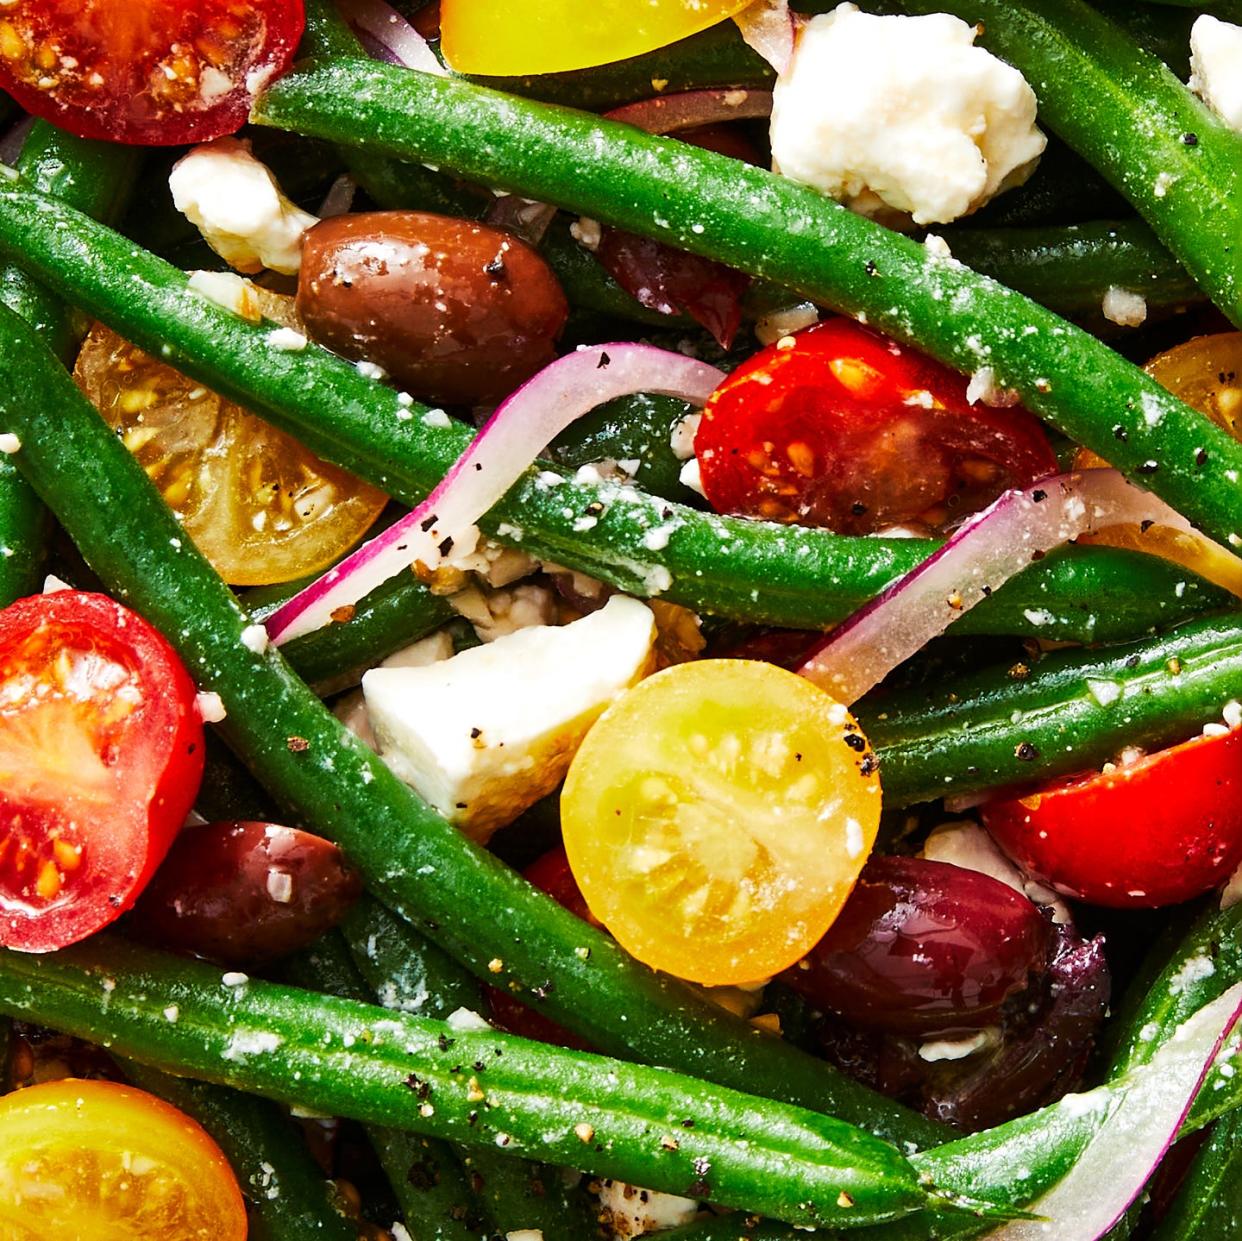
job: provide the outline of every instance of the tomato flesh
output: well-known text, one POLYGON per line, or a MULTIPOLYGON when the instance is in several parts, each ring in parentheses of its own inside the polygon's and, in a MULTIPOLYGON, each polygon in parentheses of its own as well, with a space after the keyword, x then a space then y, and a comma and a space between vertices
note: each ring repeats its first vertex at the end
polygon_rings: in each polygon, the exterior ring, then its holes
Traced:
POLYGON ((873 843, 881 804, 875 755, 845 708, 802 678, 767 664, 738 660, 704 660, 670 667, 629 689, 595 724, 573 761, 562 795, 562 830, 570 867, 591 911, 632 955, 655 968, 708 985, 744 984, 768 976, 798 960, 820 939, 847 897, 873 843))
POLYGON ((166 641, 139 617, 102 596, 72 590, 21 600, 0 612, 0 944, 30 951, 49 951, 90 935, 129 907, 166 852, 192 804, 203 771, 203 740, 193 683, 166 641))
POLYGON ((237 131, 245 122, 256 91, 290 64, 305 23, 302 0, 121 0, 9 0, 0 11, 0 82, 26 109, 82 137, 151 145, 199 142, 237 131))
POLYGON ((1121 908, 1153 908, 1189 900, 1224 882, 1242 859, 1242 729, 1219 735, 1199 737, 1112 770, 1064 778, 1011 797, 986 803, 981 811, 984 824, 1000 846, 1023 868, 1064 894, 1098 905, 1121 908))
POLYGON ((764 349, 734 371, 709 398, 694 442, 705 494, 717 511, 862 535, 893 525, 915 522, 938 528, 987 504, 1007 488, 1026 485, 1057 470, 1057 461, 1040 423, 1020 408, 998 409, 968 402, 966 380, 934 361, 849 320, 840 318, 821 323, 764 349))
POLYGON ((158 1238, 162 1241, 244 1241, 247 1234, 247 1214, 238 1182, 220 1148, 195 1121, 163 1101, 134 1088, 112 1082, 66 1079, 18 1090, 0 1099, 0 1234, 8 1241, 44 1241, 48 1238, 158 1238))

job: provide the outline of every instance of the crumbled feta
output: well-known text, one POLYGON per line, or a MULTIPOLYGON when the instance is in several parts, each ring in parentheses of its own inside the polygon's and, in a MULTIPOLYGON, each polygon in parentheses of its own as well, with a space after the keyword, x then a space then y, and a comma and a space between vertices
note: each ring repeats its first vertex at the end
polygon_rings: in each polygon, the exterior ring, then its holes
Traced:
POLYGON ((1102 300, 1102 313, 1106 319, 1121 326, 1136 327, 1143 324, 1147 317, 1147 304, 1144 296, 1115 285, 1109 287, 1102 300))
POLYGON ((702 420, 702 414, 697 412, 686 415, 675 424, 670 435, 670 448, 676 458, 682 461, 693 459, 695 455, 694 445, 698 430, 702 420))
POLYGON ((21 446, 21 442, 18 436, 12 433, 0 433, 0 453, 7 455, 13 455, 20 451, 21 446))
POLYGON ((1191 54, 1189 87, 1231 128, 1242 131, 1242 26, 1231 24, 1206 14, 1197 18, 1191 30, 1191 54))
POLYGON ((587 729, 619 693, 649 672, 656 627, 650 609, 636 600, 616 595, 600 610, 566 627, 534 626, 424 668, 374 668, 363 677, 363 694, 380 753, 396 775, 471 836, 483 840, 558 785, 587 729))
POLYGON ((505 1233, 505 1241, 544 1241, 544 1235, 542 1230, 534 1229, 521 1229, 505 1233))
POLYGON ((449 1014, 446 1019, 446 1023, 453 1029, 460 1032, 485 1032, 493 1029, 490 1023, 475 1011, 465 1007, 459 1007, 449 1014))
POLYGON ((44 594, 49 594, 74 589, 71 585, 54 574, 49 574, 45 576, 42 592, 44 594))
POLYGON ((697 1201, 634 1186, 618 1181, 604 1179, 600 1183, 599 1196, 601 1220, 615 1238, 630 1238, 678 1227, 693 1221, 699 1212, 697 1201))
POLYGON ((679 473, 679 481, 686 488, 700 495, 705 496, 702 480, 700 463, 696 457, 685 462, 679 473))
POLYGON ((813 325, 819 321, 819 308, 812 302, 804 302, 779 309, 757 319, 754 328, 755 335, 761 344, 769 345, 784 337, 813 325))
POLYGON ((598 221, 585 217, 581 217, 576 221, 571 223, 569 229, 571 237, 586 249, 593 251, 597 250, 602 239, 602 228, 598 221))
POLYGON ((196 697, 196 703, 199 715, 203 723, 218 723, 224 720, 228 714, 219 694, 213 691, 200 691, 196 697))
POLYGON ((228 137, 195 147, 175 164, 168 181, 175 206, 198 228, 210 247, 235 269, 251 274, 266 268, 294 275, 300 267, 302 235, 319 221, 286 198, 270 170, 252 155, 250 141, 228 137))
POLYGON ((266 338, 268 344, 273 348, 282 352, 300 352, 308 346, 308 339, 304 334, 292 327, 283 326, 269 332, 266 338))
POLYGON ((974 44, 977 29, 951 15, 872 16, 845 2, 832 12, 813 17, 803 29, 789 69, 777 78, 771 128, 773 164, 786 177, 818 188, 863 214, 875 215, 887 210, 909 214, 917 224, 944 223, 968 214, 1004 190, 1022 183, 1031 173, 1047 141, 1036 125, 1036 96, 1019 72, 974 44))
POLYGON ((266 628, 261 624, 250 624, 243 629, 241 636, 242 645, 255 654, 259 655, 265 652, 270 642, 266 628))
POLYGON ((1014 390, 1003 387, 999 382, 993 368, 989 366, 982 366, 972 374, 967 387, 966 397, 969 404, 975 404, 981 402, 988 407, 997 408, 1010 407, 1018 403, 1019 396, 1014 390))
POLYGON ((552 592, 535 584, 521 583, 509 589, 485 590, 472 585, 452 596, 448 601, 457 612, 471 623, 480 639, 487 644, 528 628, 550 625, 555 620, 556 606, 552 592))
POLYGON ((261 322, 263 316, 255 288, 251 281, 233 272, 194 271, 189 276, 188 287, 213 304, 253 323, 261 322))

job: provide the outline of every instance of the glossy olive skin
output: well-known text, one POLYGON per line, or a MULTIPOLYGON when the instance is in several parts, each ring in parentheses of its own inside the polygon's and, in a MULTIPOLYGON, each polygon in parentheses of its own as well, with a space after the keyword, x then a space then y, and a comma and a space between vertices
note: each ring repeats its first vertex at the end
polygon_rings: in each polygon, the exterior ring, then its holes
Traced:
POLYGON ((875 856, 867 864, 841 914, 805 960, 782 975, 787 983, 820 1009, 835 1012, 857 1026, 896 1033, 925 1034, 982 1027, 994 1022, 1006 1000, 1023 992, 1046 970, 1052 944, 1051 925, 1026 897, 987 875, 944 863, 914 858, 875 856))
POLYGON ((128 928, 133 936, 172 950, 191 953, 227 965, 247 966, 271 962, 309 945, 341 920, 361 891, 360 879, 346 866, 336 845, 310 833, 269 823, 244 821, 211 823, 184 829, 129 917, 128 928))
POLYGON ((502 230, 456 218, 415 211, 385 211, 343 215, 322 221, 305 234, 296 307, 311 338, 349 359, 370 361, 384 368, 400 386, 421 399, 448 404, 496 403, 555 358, 555 342, 569 314, 565 296, 547 263, 527 244, 502 230))

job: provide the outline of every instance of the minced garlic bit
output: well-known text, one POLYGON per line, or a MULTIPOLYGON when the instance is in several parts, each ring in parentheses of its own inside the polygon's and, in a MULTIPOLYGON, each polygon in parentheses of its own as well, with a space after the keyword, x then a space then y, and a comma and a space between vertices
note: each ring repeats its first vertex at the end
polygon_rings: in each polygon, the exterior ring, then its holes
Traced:
POLYGON ((218 723, 224 720, 228 714, 219 694, 213 691, 200 691, 196 697, 196 703, 199 715, 203 723, 218 723))
POLYGON ((308 338, 302 333, 293 328, 287 327, 280 327, 268 333, 266 339, 269 346, 281 352, 300 352, 306 349, 308 345, 308 338))
POLYGON ((250 624, 243 629, 241 636, 241 644, 256 655, 262 654, 266 651, 269 644, 269 638, 266 628, 260 624, 250 624))

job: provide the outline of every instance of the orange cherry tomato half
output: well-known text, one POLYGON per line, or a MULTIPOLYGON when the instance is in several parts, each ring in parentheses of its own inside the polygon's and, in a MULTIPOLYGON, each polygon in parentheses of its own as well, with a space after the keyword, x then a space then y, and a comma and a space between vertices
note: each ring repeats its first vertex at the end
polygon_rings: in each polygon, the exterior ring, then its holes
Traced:
POLYGON ((166 640, 142 618, 101 594, 63 591, 20 600, 0 612, 0 945, 30 951, 48 951, 73 943, 105 926, 130 907, 166 853, 196 797, 203 770, 203 734, 193 681, 166 640))
POLYGON ((985 506, 1007 488, 1026 485, 1057 470, 1057 461, 1040 423, 1024 410, 969 403, 965 379, 932 360, 847 319, 837 317, 766 347, 728 376, 707 401, 695 442, 704 491, 716 511, 862 534, 913 521, 937 527, 985 506))
POLYGON ((0 9, 0 83, 26 110, 82 137, 145 145, 171 145, 204 141, 237 131, 246 121, 255 94, 290 63, 306 22, 301 0, 53 0, 8 0, 0 9))
POLYGON ((595 0, 585 4, 578 0, 441 0, 440 21, 445 59, 459 73, 486 75, 543 74, 604 64, 647 52, 685 38, 741 11, 754 0, 595 0))
POLYGON ((1242 859, 1242 728, 1214 736, 1200 736, 1124 766, 1063 778, 1011 797, 988 802, 980 809, 984 824, 996 841, 1021 867, 1062 893, 1094 904, 1120 908, 1153 908, 1189 900, 1224 882, 1242 859))
POLYGON ((626 691, 595 724, 573 760, 561 799, 563 838, 571 869, 591 912, 633 956, 653 967, 707 985, 732 985, 763 979, 796 962, 821 938, 847 897, 874 842, 880 811, 880 786, 874 754, 846 708, 804 679, 768 664, 741 660, 705 660, 671 666, 626 691))
POLYGON ((15 1091, 0 1099, 0 1235, 7 1241, 47 1241, 51 1238, 95 1239, 144 1238, 161 1241, 245 1241, 248 1226, 244 1201, 236 1178, 222 1151, 196 1121, 154 1096, 126 1085, 96 1080, 63 1079, 15 1091))

